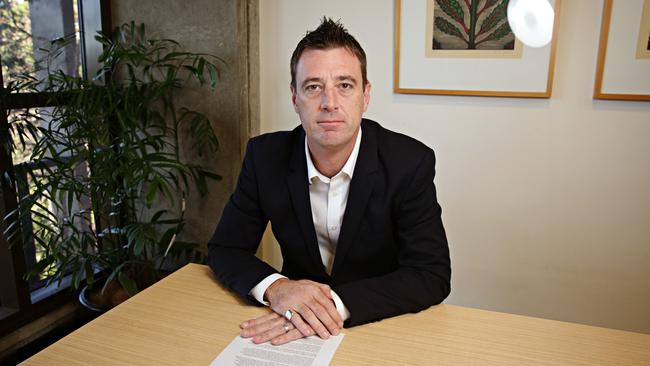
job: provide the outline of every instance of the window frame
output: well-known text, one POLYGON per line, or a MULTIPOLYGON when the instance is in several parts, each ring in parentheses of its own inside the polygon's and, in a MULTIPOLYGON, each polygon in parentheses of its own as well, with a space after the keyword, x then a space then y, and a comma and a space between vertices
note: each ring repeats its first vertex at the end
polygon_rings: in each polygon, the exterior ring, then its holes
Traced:
MULTIPOLYGON (((24 325, 71 301, 76 301, 76 294, 66 290, 67 285, 64 283, 59 287, 55 284, 30 292, 30 284, 23 278, 29 269, 26 263, 26 251, 35 250, 23 241, 24 234, 20 236, 20 242, 10 247, 4 236, 0 234, 0 337, 7 335, 24 325)), ((93 75, 99 67, 96 61, 101 49, 93 45, 93 31, 86 33, 84 29, 99 29, 109 37, 112 29, 111 12, 111 0, 77 0, 79 28, 81 32, 80 45, 82 72, 84 76, 93 75), (99 14, 100 24, 96 24, 85 17, 88 13, 99 14)), ((0 146, 8 146, 10 135, 7 115, 9 110, 53 106, 48 101, 53 99, 46 93, 11 93, 5 92, 4 76, 0 67, 0 146)), ((0 210, 6 214, 18 208, 18 198, 16 192, 15 166, 10 151, 0 147, 0 187, 1 191, 0 210)), ((2 62, 2 55, 0 55, 0 65, 2 62)))

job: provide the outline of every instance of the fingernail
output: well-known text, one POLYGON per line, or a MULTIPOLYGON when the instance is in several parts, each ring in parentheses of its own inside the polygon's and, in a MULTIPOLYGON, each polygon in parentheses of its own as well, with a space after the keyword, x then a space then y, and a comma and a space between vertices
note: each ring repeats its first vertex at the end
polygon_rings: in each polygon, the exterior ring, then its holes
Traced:
POLYGON ((339 330, 337 329, 336 329, 331 333, 335 336, 337 336, 339 334, 339 330))
POLYGON ((242 328, 246 328, 248 326, 248 322, 246 321, 242 323, 241 323, 240 327, 242 328))

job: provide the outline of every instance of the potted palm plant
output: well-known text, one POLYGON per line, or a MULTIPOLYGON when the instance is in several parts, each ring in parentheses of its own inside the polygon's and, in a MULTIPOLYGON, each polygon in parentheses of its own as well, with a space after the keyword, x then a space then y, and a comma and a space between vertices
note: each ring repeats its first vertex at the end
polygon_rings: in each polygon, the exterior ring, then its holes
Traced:
MULTIPOLYGON (((10 124, 11 132, 18 137, 12 148, 30 141, 33 146, 30 166, 17 166, 17 187, 29 187, 19 199, 19 208, 5 216, 5 233, 10 243, 32 239, 41 252, 28 276, 44 276, 51 282, 59 282, 68 275, 75 290, 84 284, 110 298, 117 298, 111 292, 116 289, 132 295, 157 280, 166 264, 180 260, 203 260, 197 244, 176 239, 184 227, 185 198, 191 194, 206 195, 209 179, 220 179, 216 173, 194 162, 198 156, 217 151, 218 142, 209 120, 201 113, 179 105, 178 93, 189 84, 197 86, 208 82, 214 90, 222 60, 214 56, 184 51, 177 42, 167 39, 153 39, 146 36, 144 26, 132 22, 116 28, 110 38, 98 33, 97 38, 104 50, 99 59, 102 68, 92 81, 52 70, 43 81, 28 76, 13 84, 13 88, 37 90, 48 94, 51 108, 25 113, 10 124), (105 280, 99 284, 95 279, 98 272, 103 273, 105 280)), ((63 47, 64 39, 52 44, 63 47)))

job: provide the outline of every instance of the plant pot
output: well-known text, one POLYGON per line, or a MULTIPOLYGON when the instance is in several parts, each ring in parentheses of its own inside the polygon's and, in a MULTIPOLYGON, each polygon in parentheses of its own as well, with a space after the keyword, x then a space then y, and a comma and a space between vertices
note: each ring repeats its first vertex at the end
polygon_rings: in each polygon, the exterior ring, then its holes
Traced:
POLYGON ((88 310, 92 313, 100 314, 103 313, 109 309, 108 307, 101 306, 93 303, 90 299, 90 291, 88 287, 84 286, 79 294, 79 301, 82 306, 87 310, 88 310))
POLYGON ((85 308, 94 313, 100 314, 123 302, 129 298, 129 296, 123 288, 116 281, 112 281, 102 293, 103 284, 100 284, 92 289, 89 289, 88 286, 84 286, 79 294, 79 301, 85 308))

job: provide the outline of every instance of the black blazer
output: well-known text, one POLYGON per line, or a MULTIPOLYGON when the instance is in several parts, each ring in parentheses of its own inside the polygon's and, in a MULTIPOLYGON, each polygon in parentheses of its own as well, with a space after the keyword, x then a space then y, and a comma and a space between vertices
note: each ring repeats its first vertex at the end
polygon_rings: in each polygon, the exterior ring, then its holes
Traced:
POLYGON ((321 260, 311 212, 304 145, 305 132, 300 125, 292 131, 264 134, 249 141, 236 189, 224 209, 222 217, 209 244, 209 264, 220 281, 243 297, 247 297, 250 290, 267 276, 277 271, 254 256, 269 219, 283 256, 283 267, 281 273, 292 279, 308 279, 327 284, 339 295, 351 315, 344 325, 351 326, 409 312, 416 312, 443 301, 450 292, 450 262, 448 246, 433 182, 435 158, 432 150, 416 140, 383 128, 374 121, 363 119, 361 145, 351 184, 331 276, 327 275, 321 260))

